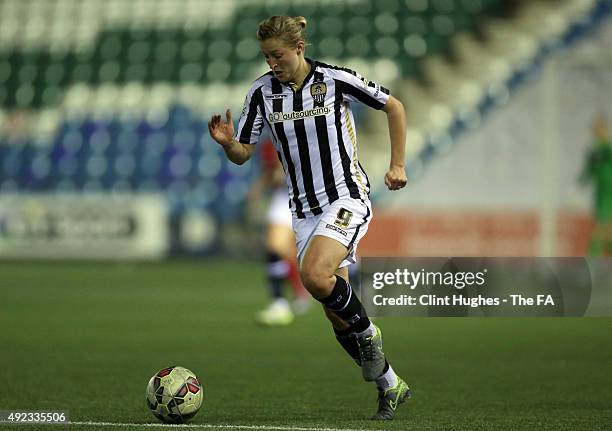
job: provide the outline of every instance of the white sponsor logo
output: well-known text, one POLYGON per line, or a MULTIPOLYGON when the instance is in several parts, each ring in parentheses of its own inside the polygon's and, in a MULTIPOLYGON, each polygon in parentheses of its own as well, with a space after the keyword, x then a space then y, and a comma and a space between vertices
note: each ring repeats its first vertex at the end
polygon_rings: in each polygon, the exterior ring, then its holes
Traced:
POLYGON ((326 224, 326 228, 333 230, 343 235, 343 236, 347 236, 348 234, 349 233, 340 228, 330 224, 326 224))
POLYGON ((369 90, 369 87, 374 89, 375 90, 374 97, 378 97, 378 96, 380 92, 380 85, 371 81, 364 77, 360 77, 364 89, 369 90))
POLYGON ((271 95, 266 95, 264 96, 266 100, 282 99, 286 98, 290 95, 284 94, 269 94, 271 95))
POLYGON ((312 109, 303 111, 295 111, 287 113, 281 112, 276 112, 268 114, 268 120, 272 123, 276 123, 280 122, 297 120, 306 118, 310 117, 323 116, 330 114, 332 110, 328 107, 320 107, 312 109))

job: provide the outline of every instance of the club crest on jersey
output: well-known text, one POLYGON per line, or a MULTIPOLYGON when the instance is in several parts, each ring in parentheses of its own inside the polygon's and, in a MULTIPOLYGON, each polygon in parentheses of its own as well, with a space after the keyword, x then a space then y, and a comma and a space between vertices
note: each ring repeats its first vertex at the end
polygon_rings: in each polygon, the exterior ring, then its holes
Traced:
POLYGON ((327 87, 325 83, 323 82, 317 82, 313 84, 312 84, 310 88, 310 91, 311 95, 316 103, 322 103, 324 102, 327 91, 327 87))

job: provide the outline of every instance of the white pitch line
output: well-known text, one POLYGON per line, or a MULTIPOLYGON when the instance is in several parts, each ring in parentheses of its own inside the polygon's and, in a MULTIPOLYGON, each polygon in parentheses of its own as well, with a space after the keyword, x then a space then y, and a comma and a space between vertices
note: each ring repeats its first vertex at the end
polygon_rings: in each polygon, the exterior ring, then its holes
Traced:
POLYGON ((76 421, 71 421, 66 424, 69 425, 97 426, 102 427, 112 426, 119 427, 144 427, 155 428, 159 427, 166 428, 177 428, 212 429, 216 428, 225 429, 260 430, 295 431, 379 431, 377 430, 358 429, 336 428, 299 427, 287 426, 259 425, 254 425, 204 424, 173 424, 139 423, 116 423, 110 422, 76 421))

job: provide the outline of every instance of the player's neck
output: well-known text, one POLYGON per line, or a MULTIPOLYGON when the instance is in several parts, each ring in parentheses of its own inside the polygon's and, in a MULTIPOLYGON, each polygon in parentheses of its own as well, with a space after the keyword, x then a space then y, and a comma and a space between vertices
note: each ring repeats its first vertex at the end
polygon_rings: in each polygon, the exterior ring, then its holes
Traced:
POLYGON ((295 74, 290 82, 291 87, 295 90, 301 88, 307 75, 308 75, 311 69, 311 64, 303 58, 302 61, 295 74))

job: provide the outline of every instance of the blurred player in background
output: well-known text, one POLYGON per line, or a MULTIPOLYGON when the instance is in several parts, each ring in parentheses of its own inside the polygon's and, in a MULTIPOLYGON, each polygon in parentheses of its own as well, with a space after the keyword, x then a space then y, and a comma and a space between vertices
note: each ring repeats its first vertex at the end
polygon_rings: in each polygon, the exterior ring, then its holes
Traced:
POLYGON ((594 185, 594 197, 593 202, 596 225, 592 234, 589 246, 588 255, 599 256, 612 254, 612 144, 607 123, 604 116, 599 116, 593 124, 594 142, 587 156, 581 178, 582 182, 592 181, 594 185))
POLYGON ((301 17, 274 16, 260 23, 257 34, 261 50, 271 70, 256 80, 247 94, 236 133, 228 109, 223 122, 220 115, 214 115, 209 123, 210 134, 223 148, 229 160, 240 165, 250 158, 264 126, 269 130, 285 171, 297 245, 301 279, 312 296, 323 304, 324 310, 333 327, 337 340, 361 368, 365 381, 375 381, 378 389, 378 409, 372 420, 393 420, 397 406, 410 397, 410 389, 391 367, 382 350, 382 335, 380 329, 370 321, 357 295, 348 282, 348 266, 356 261, 357 242, 365 235, 372 215, 369 193, 369 181, 357 157, 356 133, 351 108, 351 103, 362 103, 374 109, 383 110, 387 115, 391 145, 391 158, 384 182, 390 190, 400 190, 407 182, 404 168, 406 125, 404 106, 383 87, 365 79, 349 69, 324 64, 304 57, 306 45, 304 34, 306 19, 301 17))
POLYGON ((270 139, 266 139, 261 145, 260 154, 262 170, 261 176, 251 189, 247 198, 251 201, 259 200, 266 191, 271 192, 266 219, 265 245, 266 251, 266 271, 271 301, 267 308, 257 313, 256 320, 259 324, 270 326, 288 325, 294 321, 294 314, 303 314, 310 306, 310 297, 300 280, 296 257, 295 237, 292 227, 292 216, 288 204, 288 194, 284 178, 284 174, 275 149, 270 139), (289 282, 292 286, 295 299, 291 305, 284 295, 285 282, 289 282))

